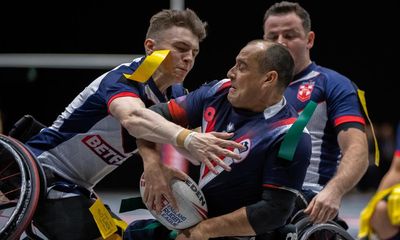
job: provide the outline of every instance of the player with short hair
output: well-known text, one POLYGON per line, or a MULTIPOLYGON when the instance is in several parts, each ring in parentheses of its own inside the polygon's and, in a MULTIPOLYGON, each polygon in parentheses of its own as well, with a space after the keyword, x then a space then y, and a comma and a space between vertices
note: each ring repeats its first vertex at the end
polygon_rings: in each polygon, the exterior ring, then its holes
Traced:
POLYGON ((368 156, 368 148, 365 130, 365 121, 361 111, 356 89, 349 79, 336 71, 320 66, 310 60, 310 51, 314 44, 315 34, 312 30, 310 15, 299 3, 283 1, 274 4, 265 12, 263 24, 264 39, 276 42, 288 47, 293 56, 295 64, 295 75, 285 92, 285 96, 290 104, 300 113, 310 101, 315 101, 318 105, 307 126, 312 138, 312 155, 303 187, 303 193, 309 203, 304 212, 310 215, 311 220, 317 223, 324 222, 331 220, 337 216, 343 196, 354 187, 366 171, 369 163, 368 156))
MULTIPOLYGON (((234 133, 233 140, 243 145, 244 149, 235 149, 241 156, 240 161, 227 157, 220 158, 232 168, 229 172, 216 165, 217 174, 211 172, 207 165, 201 164, 199 184, 206 198, 209 218, 201 222, 195 226, 180 233, 176 239, 205 239, 223 237, 254 236, 258 237, 282 227, 286 222, 294 206, 295 200, 301 189, 311 152, 311 136, 301 128, 297 139, 299 144, 294 144, 294 159, 284 159, 278 154, 284 137, 299 115, 286 101, 282 94, 292 78, 294 63, 289 51, 283 45, 261 40, 255 40, 248 43, 236 57, 236 64, 227 72, 228 79, 213 81, 188 94, 165 103, 155 105, 150 108, 170 120, 193 129, 200 126, 203 132, 222 131, 234 133)), ((140 239, 140 234, 148 234, 137 230, 138 226, 143 228, 143 222, 133 222, 127 230, 125 239, 140 239)), ((158 160, 157 155, 143 154, 144 164, 156 164, 158 160)), ((141 150, 150 151, 151 145, 139 139, 141 150)), ((147 235, 147 239, 162 239, 161 235, 151 238, 147 235)), ((152 203, 144 199, 148 206, 152 203)))
MULTIPOLYGON (((185 129, 168 121, 146 108, 156 103, 164 102, 187 93, 181 84, 193 66, 199 51, 199 44, 206 36, 205 23, 190 9, 184 10, 163 10, 155 14, 151 19, 144 45, 147 56, 135 59, 132 63, 123 64, 100 76, 87 86, 66 108, 50 127, 45 128, 38 134, 30 139, 26 144, 35 155, 45 172, 49 189, 46 199, 42 201, 33 218, 35 226, 50 239, 92 239, 100 237, 100 229, 96 224, 89 210, 93 203, 92 190, 97 183, 136 152, 135 136, 161 143, 170 143, 187 148, 192 154, 194 158, 211 166, 211 162, 225 166, 215 155, 225 155, 238 159, 239 155, 225 149, 225 147, 241 147, 236 142, 225 140, 231 135, 220 133, 195 134, 189 139, 183 134, 185 129), (153 71, 148 70, 158 65, 153 71), (207 153, 201 150, 208 149, 207 153)), ((162 174, 163 169, 151 169, 158 178, 154 185, 158 186, 159 192, 169 198, 171 193, 168 185, 162 174)))

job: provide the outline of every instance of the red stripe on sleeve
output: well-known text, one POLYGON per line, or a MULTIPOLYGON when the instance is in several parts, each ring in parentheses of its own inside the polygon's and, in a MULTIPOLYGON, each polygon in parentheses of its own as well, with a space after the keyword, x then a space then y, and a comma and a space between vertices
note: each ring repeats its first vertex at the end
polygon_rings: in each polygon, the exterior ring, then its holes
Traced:
POLYGON ((268 188, 274 188, 276 189, 281 188, 279 186, 271 184, 264 184, 261 186, 268 188))
POLYGON ((400 150, 396 150, 394 154, 395 157, 400 157, 400 150))
POLYGON ((173 119, 173 122, 180 125, 180 126, 187 127, 188 125, 187 115, 185 109, 183 108, 178 104, 177 104, 175 100, 170 100, 168 104, 168 109, 173 119))
POLYGON ((344 116, 340 117, 336 119, 335 118, 334 125, 335 127, 341 124, 351 122, 357 122, 362 124, 365 125, 365 121, 363 117, 355 116, 344 116))
MULTIPOLYGON (((109 109, 109 107, 112 101, 118 98, 123 97, 129 97, 138 98, 140 97, 136 94, 131 92, 122 92, 120 93, 119 93, 110 98, 107 104, 107 109, 109 109)), ((108 111, 109 113, 109 110, 108 111)))

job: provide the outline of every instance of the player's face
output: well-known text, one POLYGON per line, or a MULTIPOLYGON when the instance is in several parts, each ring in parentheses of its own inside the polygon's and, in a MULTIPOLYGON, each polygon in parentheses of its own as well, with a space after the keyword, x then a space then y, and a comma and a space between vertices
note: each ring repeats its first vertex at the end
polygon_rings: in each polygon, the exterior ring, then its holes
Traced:
POLYGON ((169 29, 168 29, 161 33, 157 40, 155 40, 155 45, 154 50, 158 50, 167 49, 171 51, 160 67, 160 70, 166 77, 174 80, 173 83, 179 83, 183 82, 185 78, 192 68, 194 64, 196 56, 199 52, 199 41, 197 37, 191 31, 187 29, 182 27, 177 27, 175 26, 169 29))
POLYGON ((260 98, 262 94, 260 93, 261 89, 262 80, 265 76, 265 74, 260 72, 259 68, 259 64, 256 57, 256 53, 265 48, 265 45, 261 44, 250 44, 243 48, 238 55, 236 59, 236 64, 229 70, 227 75, 231 80, 231 87, 228 94, 228 99, 233 106, 238 108, 250 110, 257 111, 264 108, 264 101, 260 98))
POLYGON ((290 13, 285 15, 273 15, 268 18, 264 23, 263 30, 264 28, 264 39, 282 44, 288 47, 294 59, 295 65, 295 73, 297 73, 304 69, 310 62, 310 54, 309 52, 313 45, 314 39, 314 33, 310 32, 306 33, 303 27, 301 19, 294 13, 290 13))

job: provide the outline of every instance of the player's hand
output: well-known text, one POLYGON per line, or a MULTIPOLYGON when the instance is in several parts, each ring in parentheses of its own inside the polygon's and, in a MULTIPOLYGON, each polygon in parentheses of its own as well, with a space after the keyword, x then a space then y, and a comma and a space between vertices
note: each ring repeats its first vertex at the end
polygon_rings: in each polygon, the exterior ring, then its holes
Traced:
POLYGON ((221 167, 229 172, 231 169, 222 159, 229 157, 233 159, 240 160, 240 155, 232 150, 236 148, 242 150, 246 148, 239 143, 228 139, 232 138, 233 133, 219 132, 210 132, 208 133, 195 133, 188 144, 187 149, 194 158, 204 163, 214 173, 218 174, 218 172, 215 168, 216 165, 222 166, 221 167))
POLYGON ((331 192, 329 188, 325 188, 315 196, 304 211, 304 212, 310 216, 310 220, 316 223, 324 223, 335 218, 338 213, 341 201, 342 196, 336 192, 332 190, 331 192))
POLYGON ((166 166, 160 162, 157 164, 153 164, 145 171, 144 176, 146 187, 144 193, 143 200, 148 208, 154 209, 157 213, 161 212, 163 205, 163 200, 165 199, 170 202, 173 208, 177 209, 176 199, 174 197, 172 193, 171 185, 171 181, 174 177, 182 180, 186 180, 188 176, 183 172, 171 167, 166 166))

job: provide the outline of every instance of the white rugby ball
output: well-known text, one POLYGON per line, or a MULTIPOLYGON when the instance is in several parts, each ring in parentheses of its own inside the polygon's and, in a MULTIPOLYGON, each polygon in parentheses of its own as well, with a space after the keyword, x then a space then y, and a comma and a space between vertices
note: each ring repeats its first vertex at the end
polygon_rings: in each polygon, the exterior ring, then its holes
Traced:
MULTIPOLYGON (((173 179, 171 183, 172 192, 177 202, 178 209, 176 211, 170 204, 167 199, 163 198, 163 205, 160 215, 148 205, 147 207, 151 214, 162 224, 170 230, 182 230, 193 226, 207 218, 208 209, 204 195, 197 184, 190 178, 185 181, 178 179, 173 179)), ((140 192, 142 199, 144 195, 145 185, 144 175, 142 174, 140 181, 140 192)))

